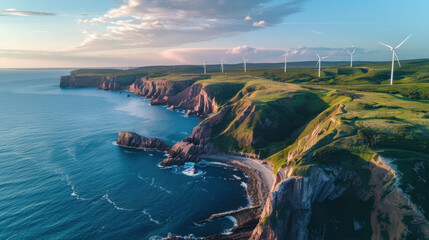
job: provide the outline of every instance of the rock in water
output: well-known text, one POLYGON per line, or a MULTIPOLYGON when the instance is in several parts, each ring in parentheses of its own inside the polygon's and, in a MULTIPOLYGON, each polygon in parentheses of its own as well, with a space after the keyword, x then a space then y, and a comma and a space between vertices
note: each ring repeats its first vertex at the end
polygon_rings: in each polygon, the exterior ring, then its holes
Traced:
POLYGON ((165 142, 157 138, 148 138, 137 134, 132 132, 123 132, 119 131, 118 136, 117 144, 122 146, 136 148, 145 148, 152 149, 160 151, 168 151, 170 148, 165 142))

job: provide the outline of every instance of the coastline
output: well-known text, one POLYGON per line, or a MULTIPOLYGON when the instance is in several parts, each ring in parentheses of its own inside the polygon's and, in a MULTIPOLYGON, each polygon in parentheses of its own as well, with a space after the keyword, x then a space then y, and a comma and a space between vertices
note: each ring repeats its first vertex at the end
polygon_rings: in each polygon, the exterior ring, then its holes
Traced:
MULTIPOLYGON (((262 160, 232 155, 223 155, 219 154, 215 151, 216 154, 206 155, 196 152, 192 153, 186 152, 182 152, 188 156, 194 156, 200 159, 210 162, 217 162, 225 164, 242 171, 248 178, 247 194, 251 201, 248 207, 228 212, 213 214, 201 222, 207 221, 210 217, 215 218, 226 217, 230 216, 236 219, 237 225, 230 229, 228 236, 221 233, 211 236, 205 237, 205 239, 247 239, 258 224, 265 203, 275 179, 272 169, 267 163, 264 164, 262 160)), ((194 89, 196 94, 189 96, 181 96, 180 103, 173 96, 173 100, 169 101, 163 98, 167 96, 165 92, 160 92, 157 86, 164 82, 161 80, 155 83, 149 82, 146 78, 142 79, 136 79, 132 85, 125 87, 121 87, 112 83, 116 80, 110 79, 99 79, 102 83, 96 83, 100 86, 86 86, 86 83, 78 81, 72 75, 66 79, 61 79, 61 87, 69 87, 73 88, 82 87, 95 87, 102 90, 121 91, 128 91, 138 96, 151 99, 151 105, 164 105, 169 110, 176 108, 187 110, 193 115, 201 119, 205 119, 210 114, 217 111, 217 105, 209 94, 205 89, 199 88, 194 89), (204 96, 204 102, 210 103, 208 107, 199 107, 195 99, 200 100, 200 96, 204 96), (186 101, 186 104, 181 103, 186 101)), ((193 87, 185 86, 179 86, 184 91, 193 87)), ((172 86, 166 86, 164 90, 172 88, 172 86)), ((155 150, 153 149, 136 148, 146 150, 155 150)), ((182 162, 193 162, 189 159, 182 162)), ((171 83, 176 85, 181 82, 175 82, 171 83)), ((119 144, 118 145, 124 147, 131 147, 119 144)), ((89 78, 91 81, 95 79, 89 78)), ((205 126, 206 128, 211 126, 205 126)))
POLYGON ((270 165, 264 164, 263 160, 227 155, 202 155, 198 158, 210 162, 219 162, 230 166, 242 171, 245 175, 249 177, 247 182, 249 183, 247 190, 248 195, 251 201, 249 206, 239 209, 221 213, 212 214, 209 218, 204 221, 231 216, 235 218, 237 222, 237 225, 230 229, 230 235, 219 235, 221 234, 206 237, 205 239, 241 239, 248 238, 258 223, 268 195, 275 180, 275 176, 270 165))

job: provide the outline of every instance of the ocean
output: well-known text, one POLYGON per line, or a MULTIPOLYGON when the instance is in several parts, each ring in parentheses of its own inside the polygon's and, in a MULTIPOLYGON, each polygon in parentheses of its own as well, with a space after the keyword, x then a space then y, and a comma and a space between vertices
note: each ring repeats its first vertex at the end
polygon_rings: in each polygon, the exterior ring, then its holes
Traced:
POLYGON ((0 70, 0 239, 158 239, 170 235, 188 236, 192 234, 197 237, 221 233, 226 234, 234 224, 234 218, 223 218, 201 224, 195 223, 213 214, 246 207, 249 203, 245 187, 246 177, 243 173, 225 165, 202 162, 195 165, 189 164, 183 167, 159 168, 158 163, 166 157, 164 152, 148 151, 124 148, 115 144, 118 131, 132 131, 148 137, 159 137, 171 145, 191 134, 193 129, 199 122, 198 118, 186 117, 184 111, 172 111, 162 106, 150 106, 148 99, 122 93, 92 89, 60 89, 59 76, 68 74, 70 70, 0 70), (193 174, 189 169, 196 167, 197 173, 193 174))

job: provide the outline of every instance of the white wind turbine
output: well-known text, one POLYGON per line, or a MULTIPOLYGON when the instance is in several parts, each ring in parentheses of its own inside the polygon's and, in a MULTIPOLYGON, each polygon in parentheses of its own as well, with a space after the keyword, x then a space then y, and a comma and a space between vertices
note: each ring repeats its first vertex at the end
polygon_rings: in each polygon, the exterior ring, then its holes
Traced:
POLYGON ((223 74, 224 70, 224 64, 225 60, 222 56, 220 59, 221 65, 221 71, 223 74))
POLYGON ((318 72, 318 76, 320 79, 321 75, 321 65, 322 59, 324 59, 328 57, 329 56, 320 57, 318 53, 316 53, 317 57, 318 57, 318 61, 316 65, 317 68, 317 66, 319 67, 318 72))
POLYGON ((247 61, 250 59, 246 59, 244 56, 243 59, 244 72, 247 72, 247 61))
POLYGON ((288 50, 290 49, 286 50, 285 54, 283 55, 284 57, 284 71, 286 74, 287 70, 287 60, 288 54, 290 50, 288 50))
POLYGON ((203 60, 204 74, 208 73, 207 72, 206 66, 206 62, 204 58, 203 60))
POLYGON ((404 43, 413 35, 411 34, 403 41, 400 44, 394 48, 393 47, 388 45, 381 42, 378 43, 382 45, 383 45, 389 48, 392 52, 392 63, 391 74, 390 85, 393 85, 394 70, 394 66, 395 58, 396 57, 399 67, 401 67, 401 65, 398 57, 395 50, 397 49, 404 43))
POLYGON ((353 56, 357 48, 358 47, 351 46, 354 47, 353 51, 347 51, 347 53, 351 56, 350 67, 353 67, 353 56))

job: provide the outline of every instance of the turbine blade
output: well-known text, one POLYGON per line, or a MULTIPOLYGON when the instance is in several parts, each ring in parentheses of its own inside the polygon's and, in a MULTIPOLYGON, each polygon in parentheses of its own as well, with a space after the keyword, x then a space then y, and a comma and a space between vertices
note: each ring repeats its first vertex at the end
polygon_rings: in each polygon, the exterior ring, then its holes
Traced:
POLYGON ((355 47, 352 53, 350 54, 354 54, 357 48, 355 47))
POLYGON ((317 68, 319 64, 319 61, 317 61, 315 68, 317 68))
POLYGON ((397 49, 404 43, 412 36, 412 34, 410 35, 396 47, 394 48, 397 49))
POLYGON ((395 51, 394 50, 394 54, 398 63, 399 67, 401 67, 401 65, 398 57, 395 51))
POLYGON ((318 56, 319 60, 320 58, 320 57, 318 53, 315 54, 318 56))
POLYGON ((391 49, 389 50, 393 50, 393 47, 390 46, 381 42, 378 42, 378 43, 387 47, 391 49))

